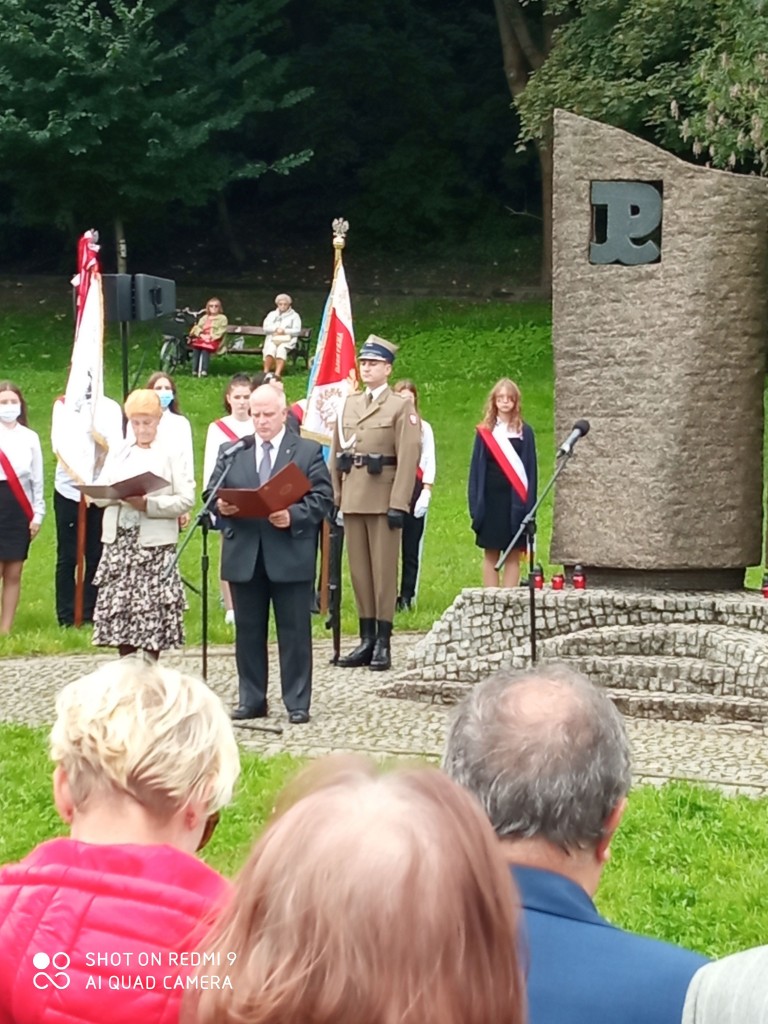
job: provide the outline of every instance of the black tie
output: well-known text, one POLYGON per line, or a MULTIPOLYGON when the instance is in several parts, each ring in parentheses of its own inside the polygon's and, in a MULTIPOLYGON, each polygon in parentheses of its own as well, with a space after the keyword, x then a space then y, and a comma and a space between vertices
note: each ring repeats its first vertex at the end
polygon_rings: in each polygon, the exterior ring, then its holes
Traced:
POLYGON ((265 441, 262 445, 263 454, 259 469, 259 480, 262 485, 266 483, 270 478, 272 469, 271 456, 272 445, 270 441, 265 441))
POLYGON ((366 393, 366 406, 370 408, 373 398, 372 392, 368 391, 366 393))

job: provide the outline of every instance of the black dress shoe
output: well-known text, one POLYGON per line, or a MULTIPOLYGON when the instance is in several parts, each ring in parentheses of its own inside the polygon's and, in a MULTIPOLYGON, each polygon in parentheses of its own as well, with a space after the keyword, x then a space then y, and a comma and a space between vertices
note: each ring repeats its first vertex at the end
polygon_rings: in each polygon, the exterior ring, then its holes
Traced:
POLYGON ((310 718, 309 712, 304 710, 297 710, 289 711, 288 719, 291 724, 305 724, 309 722, 310 718))
POLYGON ((377 638, 371 660, 369 664, 369 669, 373 671, 385 671, 391 669, 391 660, 390 643, 388 639, 377 638))
POLYGON ((250 708, 243 705, 239 705, 231 711, 230 718, 235 721, 267 717, 268 711, 266 704, 261 708, 250 708))
POLYGON ((340 667, 350 667, 352 668, 370 665, 373 654, 376 641, 373 637, 361 639, 361 643, 349 654, 340 658, 336 664, 340 667))

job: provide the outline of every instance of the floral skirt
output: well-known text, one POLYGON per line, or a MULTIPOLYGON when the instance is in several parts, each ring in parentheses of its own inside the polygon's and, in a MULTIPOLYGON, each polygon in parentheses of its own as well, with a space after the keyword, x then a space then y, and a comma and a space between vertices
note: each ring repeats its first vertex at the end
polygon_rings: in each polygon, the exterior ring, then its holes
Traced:
POLYGON ((98 592, 94 615, 93 644, 100 646, 131 646, 141 649, 156 651, 182 646, 184 642, 183 622, 184 602, 183 586, 177 568, 166 579, 166 573, 175 553, 175 545, 144 547, 139 544, 139 530, 138 526, 125 529, 118 526, 116 541, 104 545, 102 556, 94 579, 98 592))

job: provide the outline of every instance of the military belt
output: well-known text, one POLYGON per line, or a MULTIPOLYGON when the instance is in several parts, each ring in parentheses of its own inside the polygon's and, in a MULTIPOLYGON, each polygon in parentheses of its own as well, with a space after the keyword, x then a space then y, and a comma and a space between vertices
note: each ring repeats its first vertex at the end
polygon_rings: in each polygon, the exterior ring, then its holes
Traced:
POLYGON ((387 466, 393 466, 397 465, 397 457, 393 456, 384 456, 373 454, 368 455, 364 454, 352 454, 352 465, 357 468, 366 467, 370 465, 387 466))

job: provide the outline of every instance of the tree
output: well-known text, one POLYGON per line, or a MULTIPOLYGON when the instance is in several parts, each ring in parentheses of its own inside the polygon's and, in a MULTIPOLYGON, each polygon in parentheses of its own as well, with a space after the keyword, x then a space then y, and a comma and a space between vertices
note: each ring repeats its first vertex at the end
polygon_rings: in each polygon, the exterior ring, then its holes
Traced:
MULTIPOLYGON (((542 0, 532 0, 528 4, 522 0, 493 0, 501 43, 506 81, 514 103, 519 106, 533 76, 546 65, 551 49, 555 30, 572 12, 569 3, 546 3, 542 0)), ((551 287, 552 273, 552 155, 550 141, 544 133, 534 139, 540 166, 541 182, 542 242, 541 283, 547 289, 551 287)))
MULTIPOLYGON (((522 140, 545 144, 550 134, 552 109, 557 106, 627 129, 688 159, 714 166, 749 172, 768 173, 768 92, 765 87, 768 70, 768 5, 765 0, 674 0, 580 0, 572 18, 558 28, 549 57, 532 77, 517 101, 523 124, 522 140)), ((552 9, 558 14, 570 5, 552 2, 552 9)))
POLYGON ((300 101, 308 92, 284 88, 290 62, 285 58, 268 61, 256 43, 272 29, 285 0, 261 0, 244 5, 234 0, 144 0, 0 0, 0 18, 5 26, 0 37, 0 179, 9 185, 14 201, 26 221, 54 222, 74 231, 78 225, 95 225, 102 217, 116 220, 150 209, 161 211, 171 202, 200 207, 235 180, 258 177, 268 169, 286 172, 309 157, 308 151, 284 152, 270 164, 258 158, 256 144, 247 149, 249 122, 260 115, 300 101))
POLYGON ((278 215, 283 226, 300 225, 304 232, 327 231, 327 222, 342 209, 353 225, 357 253, 364 238, 371 249, 407 250, 479 244, 486 252, 502 240, 509 247, 506 205, 525 205, 526 176, 519 170, 525 161, 509 145, 518 123, 512 121, 498 82, 498 53, 492 11, 458 0, 387 0, 363 6, 356 0, 324 0, 323 4, 292 0, 285 10, 291 48, 297 59, 297 81, 314 86, 313 97, 287 114, 283 126, 289 138, 299 138, 315 152, 315 159, 290 179, 264 178, 258 185, 266 216, 278 215))

